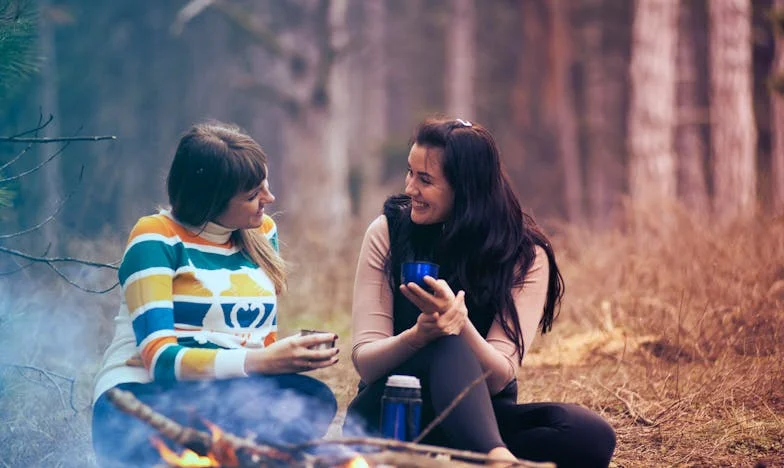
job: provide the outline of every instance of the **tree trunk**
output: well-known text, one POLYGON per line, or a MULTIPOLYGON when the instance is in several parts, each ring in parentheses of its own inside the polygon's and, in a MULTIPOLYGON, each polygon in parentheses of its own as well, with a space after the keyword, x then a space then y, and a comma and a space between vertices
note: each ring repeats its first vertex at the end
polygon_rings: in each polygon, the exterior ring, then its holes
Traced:
MULTIPOLYGON (((40 77, 41 109, 45 120, 49 114, 54 116, 54 120, 40 133, 42 137, 58 137, 63 128, 57 123, 63 119, 59 107, 57 53, 55 39, 54 25, 51 19, 50 2, 46 0, 41 0, 39 4, 40 11, 39 22, 39 42, 40 52, 43 59, 40 77)), ((53 212, 62 200, 61 163, 62 155, 50 160, 42 169, 43 183, 41 198, 35 211, 39 220, 44 219, 53 212)), ((59 238, 56 223, 47 223, 42 229, 45 244, 49 246, 48 250, 53 253, 58 251, 59 238)), ((39 145, 38 149, 41 164, 50 157, 58 149, 51 145, 39 145)))
POLYGON ((361 183, 359 211, 363 219, 369 219, 380 212, 383 200, 387 193, 382 187, 383 169, 383 148, 389 136, 389 124, 388 113, 389 103, 387 86, 388 78, 388 63, 386 27, 387 23, 386 4, 385 0, 366 0, 363 4, 365 11, 364 33, 367 41, 363 61, 365 67, 359 71, 363 76, 366 98, 361 114, 356 115, 363 129, 365 144, 354 152, 357 165, 361 170, 361 183))
POLYGON ((455 0, 452 4, 451 25, 447 28, 448 34, 446 45, 447 64, 446 69, 447 109, 451 117, 467 119, 474 119, 475 113, 474 91, 475 77, 475 24, 476 20, 474 0, 455 0))
POLYGON ((771 176, 772 198, 772 210, 775 215, 784 215, 784 0, 775 0, 773 13, 773 17, 777 19, 777 25, 775 29, 775 57, 770 76, 778 83, 778 87, 771 90, 772 132, 771 176))
POLYGON ((704 126, 703 119, 698 118, 706 107, 706 100, 703 91, 708 86, 700 72, 702 58, 707 52, 701 32, 705 26, 703 21, 699 21, 699 16, 704 10, 704 2, 695 0, 681 0, 678 22, 678 32, 676 62, 676 74, 677 78, 676 97, 678 116, 676 128, 675 143, 677 157, 678 193, 685 206, 694 214, 704 214, 708 212, 709 206, 705 168, 707 146, 703 130, 704 126))
POLYGON ((711 98, 710 112, 714 195, 714 211, 720 220, 728 221, 753 214, 756 206, 756 186, 755 157, 757 136, 752 105, 751 8, 749 0, 709 0, 708 4, 709 18, 711 98))
MULTIPOLYGON (((633 29, 632 56, 630 69, 631 85, 631 102, 629 111, 630 193, 634 207, 647 208, 661 202, 671 202, 676 194, 676 185, 673 146, 674 135, 676 26, 678 3, 671 0, 638 0, 633 29)), ((658 210, 661 214, 667 210, 658 210)))
POLYGON ((617 39, 611 29, 619 26, 610 26, 606 17, 608 4, 602 0, 586 0, 582 5, 582 21, 581 34, 583 73, 586 155, 587 189, 591 220, 595 228, 606 230, 618 221, 621 213, 621 202, 626 176, 624 168, 625 141, 624 130, 626 120, 624 114, 626 87, 627 61, 619 45, 612 42, 617 39))
POLYGON ((574 224, 581 225, 585 223, 583 208, 583 188, 578 137, 578 132, 574 93, 571 78, 571 68, 573 64, 573 40, 569 30, 568 16, 569 4, 563 0, 550 0, 550 57, 551 61, 550 75, 553 80, 552 105, 554 113, 558 149, 563 172, 564 197, 567 219, 574 224))

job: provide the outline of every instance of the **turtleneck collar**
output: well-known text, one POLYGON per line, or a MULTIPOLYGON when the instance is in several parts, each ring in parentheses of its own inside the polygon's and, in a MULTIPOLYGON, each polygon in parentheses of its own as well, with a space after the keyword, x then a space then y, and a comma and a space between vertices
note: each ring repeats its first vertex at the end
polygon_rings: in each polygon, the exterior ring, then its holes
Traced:
POLYGON ((234 230, 213 222, 208 222, 202 226, 193 226, 176 219, 169 210, 162 210, 162 213, 173 219, 187 229, 191 233, 211 242, 219 244, 224 244, 228 242, 234 230))

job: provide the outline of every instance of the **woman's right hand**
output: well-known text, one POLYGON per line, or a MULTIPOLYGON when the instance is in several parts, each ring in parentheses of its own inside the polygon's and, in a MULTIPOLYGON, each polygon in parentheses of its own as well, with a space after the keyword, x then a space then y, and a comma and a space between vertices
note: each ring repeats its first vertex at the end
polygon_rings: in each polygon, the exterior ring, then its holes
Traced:
POLYGON ((320 333, 305 336, 296 335, 279 340, 262 349, 248 350, 245 361, 245 369, 247 373, 275 374, 296 373, 332 366, 338 362, 337 355, 339 351, 337 346, 327 349, 308 349, 319 344, 331 344, 338 336, 331 333, 320 333))
POLYGON ((413 339, 416 347, 422 347, 434 340, 442 336, 451 335, 460 335, 467 320, 467 309, 465 303, 465 291, 458 291, 458 293, 447 310, 442 313, 437 312, 429 313, 422 313, 418 316, 416 324, 412 327, 413 335, 413 339))

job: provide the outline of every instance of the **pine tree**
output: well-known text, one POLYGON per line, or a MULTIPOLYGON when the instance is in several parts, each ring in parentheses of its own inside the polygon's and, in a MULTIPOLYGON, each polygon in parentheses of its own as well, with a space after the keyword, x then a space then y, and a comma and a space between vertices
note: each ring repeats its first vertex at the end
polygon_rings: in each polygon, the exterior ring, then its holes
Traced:
POLYGON ((24 0, 0 0, 0 103, 5 102, 17 86, 33 75, 39 69, 40 59, 37 55, 36 33, 37 13, 32 3, 24 0))

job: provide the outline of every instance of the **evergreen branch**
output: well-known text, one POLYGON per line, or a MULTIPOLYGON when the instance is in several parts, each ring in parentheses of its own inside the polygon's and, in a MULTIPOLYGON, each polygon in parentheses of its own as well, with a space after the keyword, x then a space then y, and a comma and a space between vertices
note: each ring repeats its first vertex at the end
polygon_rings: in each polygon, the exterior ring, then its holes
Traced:
POLYGON ((63 142, 86 141, 117 140, 117 137, 112 135, 107 135, 103 136, 95 136, 73 137, 55 137, 51 138, 47 137, 35 138, 1 137, 0 138, 0 142, 23 143, 46 144, 50 143, 63 142))

